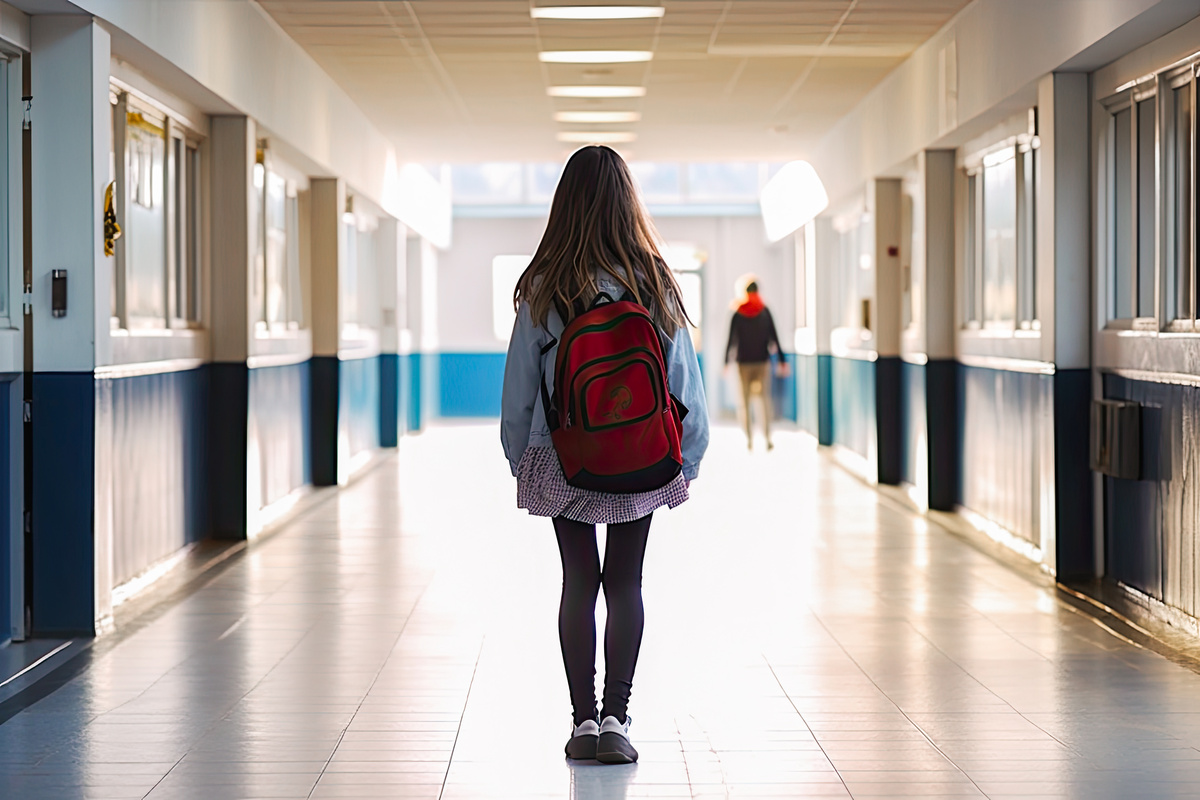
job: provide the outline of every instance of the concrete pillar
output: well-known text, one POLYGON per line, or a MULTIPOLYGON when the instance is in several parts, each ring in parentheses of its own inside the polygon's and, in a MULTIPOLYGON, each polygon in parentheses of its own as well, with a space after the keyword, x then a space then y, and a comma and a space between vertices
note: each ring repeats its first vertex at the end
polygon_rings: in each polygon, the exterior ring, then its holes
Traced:
POLYGON ((249 414, 249 367, 251 319, 250 292, 253 225, 252 176, 256 155, 256 130, 254 122, 245 116, 218 116, 211 119, 209 147, 211 230, 211 264, 210 305, 212 361, 210 372, 209 428, 209 482, 211 534, 218 539, 245 539, 249 533, 249 513, 247 453, 249 414))
POLYGON ((901 389, 900 335, 900 303, 901 299, 900 252, 901 183, 899 179, 888 178, 874 180, 870 201, 874 213, 875 257, 875 293, 872 326, 876 344, 875 381, 876 399, 877 474, 879 483, 897 485, 901 482, 903 395, 901 389))
POLYGON ((924 341, 925 371, 925 420, 927 433, 928 499, 929 509, 953 511, 959 499, 959 416, 958 383, 955 347, 956 320, 955 245, 955 221, 954 188, 956 175, 954 150, 930 150, 919 156, 920 192, 924 199, 923 229, 924 253, 923 275, 919 301, 923 309, 921 337, 924 341))
POLYGON ((311 448, 312 477, 314 485, 323 486, 336 485, 338 481, 338 452, 340 385, 340 369, 339 356, 341 329, 339 269, 344 248, 344 229, 342 221, 346 206, 346 190, 342 181, 334 178, 313 178, 310 183, 311 211, 311 258, 313 355, 311 365, 311 448))
POLYGON ((1043 508, 1053 524, 1043 524, 1042 556, 1061 579, 1084 578, 1100 574, 1100 549, 1094 524, 1094 479, 1088 465, 1091 386, 1090 336, 1091 332, 1090 297, 1090 204, 1088 75, 1081 73, 1055 73, 1039 83, 1038 117, 1037 226, 1038 313, 1041 325, 1043 360, 1054 364, 1053 407, 1053 483, 1042 486, 1043 508))
POLYGON ((108 336, 112 261, 103 254, 103 196, 107 183, 111 133, 109 97, 110 34, 86 16, 48 15, 32 17, 32 181, 33 403, 32 407, 33 467, 32 633, 42 636, 92 635, 111 613, 111 529, 96 530, 94 523, 96 474, 95 343, 108 336), (65 316, 53 317, 50 306, 52 270, 67 270, 67 310, 65 316))

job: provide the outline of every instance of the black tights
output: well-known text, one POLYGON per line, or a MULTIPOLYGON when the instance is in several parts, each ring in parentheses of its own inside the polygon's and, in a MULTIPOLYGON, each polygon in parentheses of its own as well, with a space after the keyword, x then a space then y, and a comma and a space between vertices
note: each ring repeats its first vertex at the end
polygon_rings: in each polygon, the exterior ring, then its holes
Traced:
POLYGON ((559 616, 559 633, 576 725, 588 719, 596 719, 595 676, 596 633, 595 608, 600 586, 604 587, 607 611, 604 649, 606 669, 603 698, 603 714, 624 722, 643 631, 644 615, 641 591, 642 568, 651 519, 649 515, 631 523, 608 525, 604 566, 600 565, 595 526, 559 517, 553 520, 563 566, 563 586, 559 616))

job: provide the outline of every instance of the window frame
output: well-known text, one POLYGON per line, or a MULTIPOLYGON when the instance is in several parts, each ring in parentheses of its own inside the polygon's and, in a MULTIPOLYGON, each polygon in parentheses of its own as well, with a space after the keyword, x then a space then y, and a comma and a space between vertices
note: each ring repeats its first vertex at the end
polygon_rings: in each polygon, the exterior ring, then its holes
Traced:
POLYGON ((1200 62, 1194 62, 1183 67, 1166 71, 1158 78, 1163 85, 1162 98, 1170 102, 1160 102, 1160 176, 1170 172, 1167 180, 1161 180, 1160 198, 1165 208, 1161 213, 1162 241, 1171 243, 1172 259, 1162 259, 1161 292, 1163 305, 1159 308, 1165 322, 1163 331, 1175 333, 1200 333, 1200 296, 1197 269, 1197 192, 1197 123, 1200 119, 1197 113, 1197 78, 1200 73, 1200 62), (1188 184, 1187 191, 1189 207, 1186 217, 1188 225, 1186 251, 1188 261, 1186 290, 1188 311, 1186 316, 1180 316, 1180 286, 1178 266, 1174 258, 1173 226, 1178 217, 1177 199, 1179 170, 1174 160, 1177 151, 1176 104, 1175 92, 1185 86, 1190 103, 1188 140, 1185 144, 1189 158, 1187 171, 1188 184))
POLYGON ((261 213, 255 221, 256 250, 253 254, 257 260, 257 249, 261 248, 261 262, 252 265, 254 279, 262 281, 262 297, 255 299, 251 291, 251 301, 260 307, 255 309, 257 316, 253 324, 256 337, 282 337, 293 336, 306 327, 304 304, 304 279, 300 252, 304 235, 302 215, 299 210, 300 196, 306 189, 296 170, 273 154, 268 140, 260 139, 256 148, 255 169, 261 167, 263 171, 262 187, 256 193, 261 213), (269 241, 271 228, 268 204, 273 177, 282 182, 283 188, 284 262, 280 267, 280 289, 285 306, 284 319, 272 321, 270 311, 271 270, 269 241), (290 261, 293 257, 297 259, 294 273, 290 261), (292 286, 294 280, 299 286, 292 286))
POLYGON ((1116 119, 1118 112, 1130 110, 1130 223, 1131 240, 1128 244, 1131 259, 1130 290, 1132 317, 1117 317, 1115 288, 1117 284, 1117 218, 1115 178, 1110 178, 1102 200, 1107 222, 1108 240, 1104 268, 1106 277, 1103 304, 1106 316, 1104 328, 1118 330, 1159 331, 1163 312, 1164 288, 1162 276, 1164 265, 1162 241, 1164 222, 1163 137, 1162 117, 1167 106, 1159 89, 1160 76, 1154 74, 1127 87, 1100 101, 1108 116, 1104 153, 1108 174, 1114 177, 1117 154, 1116 119), (1153 318, 1140 315, 1141 302, 1139 281, 1141 268, 1139 257, 1141 232, 1139 226, 1139 135, 1141 104, 1151 100, 1155 101, 1155 143, 1154 152, 1155 176, 1153 229, 1155 240, 1152 268, 1154 280, 1153 318))
POLYGON ((110 105, 113 116, 113 160, 114 206, 123 235, 115 241, 114 253, 110 328, 113 332, 147 334, 201 329, 205 327, 203 288, 206 271, 205 206, 203 170, 205 137, 180 115, 125 85, 113 80, 110 84, 110 105), (163 195, 162 314, 146 315, 131 314, 128 307, 128 288, 131 281, 128 245, 130 206, 127 159, 130 117, 139 114, 157 127, 161 124, 164 153, 163 166, 163 195), (177 287, 180 257, 185 258, 186 287, 177 287), (191 176, 188 162, 193 154, 198 161, 191 176), (178 141, 185 163, 179 163, 175 150, 178 141), (177 289, 185 291, 185 299, 181 304, 177 289))
POLYGON ((961 330, 996 335, 1034 335, 1041 331, 1041 322, 1038 309, 1037 219, 1039 154, 1041 144, 1035 124, 1031 124, 1029 132, 1013 136, 979 149, 964 158, 961 168, 966 199, 963 208, 963 276, 961 330), (1010 153, 1016 173, 1015 196, 1016 266, 1012 320, 991 321, 987 320, 985 269, 984 271, 986 202, 986 163, 996 155, 1010 153), (1032 161, 1032 176, 1025 176, 1025 166, 1032 161), (1022 301, 1028 295, 1028 304, 1022 301))

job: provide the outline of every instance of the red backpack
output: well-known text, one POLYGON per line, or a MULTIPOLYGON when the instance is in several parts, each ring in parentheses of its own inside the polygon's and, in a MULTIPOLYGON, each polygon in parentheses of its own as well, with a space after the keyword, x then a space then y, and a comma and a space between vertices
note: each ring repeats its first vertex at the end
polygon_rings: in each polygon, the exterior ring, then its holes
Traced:
POLYGON ((682 470, 681 438, 682 420, 688 410, 670 394, 660 334, 647 309, 625 297, 620 302, 601 292, 588 310, 578 314, 566 327, 559 342, 553 383, 554 397, 549 396, 544 378, 541 382, 544 407, 553 442, 568 484, 580 488, 607 493, 634 493, 655 490, 669 484, 682 470))

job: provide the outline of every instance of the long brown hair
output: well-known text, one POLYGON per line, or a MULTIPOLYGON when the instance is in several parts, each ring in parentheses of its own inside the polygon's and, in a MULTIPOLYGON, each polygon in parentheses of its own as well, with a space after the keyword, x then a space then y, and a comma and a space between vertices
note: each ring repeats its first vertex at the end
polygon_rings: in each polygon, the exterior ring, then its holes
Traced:
POLYGON ((573 309, 578 301, 586 305, 599 293, 595 272, 600 269, 612 276, 638 303, 649 309, 659 327, 672 336, 688 321, 678 285, 656 245, 657 234, 639 196, 631 173, 623 159, 609 147, 592 145, 577 150, 567 162, 554 195, 546 231, 531 262, 518 281, 514 294, 514 307, 528 302, 534 323, 544 328, 550 308, 573 309))

